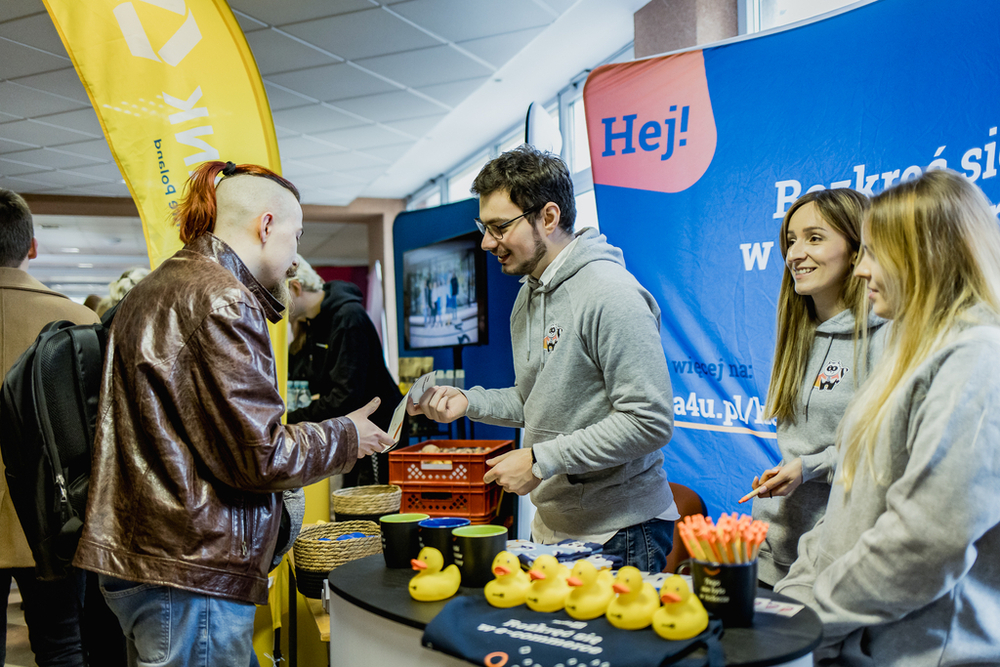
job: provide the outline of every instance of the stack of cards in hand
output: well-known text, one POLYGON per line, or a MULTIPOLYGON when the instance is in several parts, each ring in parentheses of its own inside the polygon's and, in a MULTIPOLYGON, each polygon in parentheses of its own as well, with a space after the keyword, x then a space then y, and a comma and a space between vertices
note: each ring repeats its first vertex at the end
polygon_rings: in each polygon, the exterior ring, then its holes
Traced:
POLYGON ((403 422, 406 412, 406 404, 409 399, 414 405, 418 404, 419 400, 427 390, 435 385, 435 371, 431 371, 426 373, 416 380, 395 410, 388 431, 388 435, 393 439, 394 444, 386 449, 383 453, 387 452, 393 449, 398 445, 403 422))

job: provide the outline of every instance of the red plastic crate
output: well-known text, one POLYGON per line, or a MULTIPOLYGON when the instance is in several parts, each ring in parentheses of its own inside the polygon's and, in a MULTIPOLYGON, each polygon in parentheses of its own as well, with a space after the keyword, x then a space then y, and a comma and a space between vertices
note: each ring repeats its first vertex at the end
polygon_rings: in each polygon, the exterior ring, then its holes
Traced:
POLYGON ((488 523, 497 513, 502 495, 502 488, 495 484, 472 486, 459 486, 448 488, 438 485, 421 485, 409 484, 402 486, 401 513, 424 513, 430 516, 450 516, 470 518, 473 523, 488 523))
POLYGON ((483 486, 483 477, 489 468, 486 464, 486 460, 513 449, 513 440, 429 440, 394 451, 389 453, 389 474, 390 482, 404 487, 411 484, 448 486, 483 486), (467 447, 485 447, 488 451, 481 453, 455 453, 444 451, 433 453, 425 453, 420 451, 424 446, 432 443, 443 450, 467 447))

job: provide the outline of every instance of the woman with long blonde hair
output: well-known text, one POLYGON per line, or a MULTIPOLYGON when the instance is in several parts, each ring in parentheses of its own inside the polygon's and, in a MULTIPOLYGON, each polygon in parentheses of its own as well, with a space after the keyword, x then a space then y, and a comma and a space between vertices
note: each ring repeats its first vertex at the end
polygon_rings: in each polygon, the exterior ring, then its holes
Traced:
POLYGON ((849 406, 839 431, 836 479, 823 520, 799 542, 799 558, 775 590, 806 602, 821 616, 825 635, 816 659, 848 665, 983 665, 1000 663, 1000 422, 1000 227, 990 204, 977 187, 955 172, 932 171, 876 196, 863 228, 864 254, 855 273, 867 281, 874 312, 893 321, 884 356, 849 406))
POLYGON ((766 408, 768 418, 777 418, 777 442, 783 462, 752 480, 752 487, 759 490, 752 509, 753 516, 771 525, 759 555, 758 578, 770 587, 787 574, 796 557, 798 539, 821 519, 828 499, 836 455, 834 443, 837 426, 852 396, 865 376, 882 337, 878 334, 885 321, 871 314, 864 281, 851 275, 861 246, 861 223, 870 203, 864 195, 848 188, 810 192, 795 201, 782 221, 779 242, 785 265, 778 305, 776 346, 766 408))

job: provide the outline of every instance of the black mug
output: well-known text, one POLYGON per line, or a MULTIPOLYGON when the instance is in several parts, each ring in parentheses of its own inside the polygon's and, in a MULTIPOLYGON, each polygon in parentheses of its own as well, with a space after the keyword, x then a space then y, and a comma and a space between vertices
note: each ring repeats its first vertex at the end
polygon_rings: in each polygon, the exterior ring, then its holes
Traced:
POLYGON ((438 517, 425 519, 419 522, 419 531, 418 538, 420 548, 431 547, 436 549, 442 554, 444 567, 454 562, 453 546, 454 542, 452 532, 455 528, 470 525, 471 521, 467 518, 451 517, 438 517))
POLYGON ((412 559, 416 558, 420 549, 418 539, 419 522, 430 517, 426 514, 409 513, 384 515, 379 520, 380 524, 382 547, 385 563, 388 568, 410 568, 412 559))
POLYGON ((724 564, 691 559, 684 561, 677 569, 678 573, 685 568, 690 568, 695 593, 701 601, 706 610, 721 620, 725 627, 751 627, 753 620, 758 579, 757 561, 738 564, 724 564))
POLYGON ((506 549, 507 537, 507 529, 501 526, 489 525, 471 525, 454 529, 453 534, 454 540, 453 545, 454 563, 459 567, 463 586, 476 587, 483 587, 493 579, 492 564, 497 554, 506 549))

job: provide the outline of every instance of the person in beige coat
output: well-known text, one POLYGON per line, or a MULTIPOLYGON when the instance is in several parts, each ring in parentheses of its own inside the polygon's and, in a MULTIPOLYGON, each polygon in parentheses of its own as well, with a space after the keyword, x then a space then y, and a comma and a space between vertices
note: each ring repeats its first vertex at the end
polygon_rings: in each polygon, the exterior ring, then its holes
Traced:
MULTIPOLYGON (((16 581, 22 597, 25 620, 37 664, 41 667, 86 664, 81 638, 82 572, 58 582, 36 581, 32 555, 9 495, 3 465, 0 460, 0 546, 0 591, 5 601, 9 595, 12 578, 16 581)), ((34 237, 31 213, 23 198, 11 191, 0 189, 0 366, 4 375, 19 357, 32 343, 44 325, 56 320, 68 320, 78 323, 95 323, 98 319, 93 311, 46 287, 27 273, 28 260, 37 257, 37 241, 34 237)), ((6 651, 6 623, 0 637, 0 665, 4 664, 6 651)))

